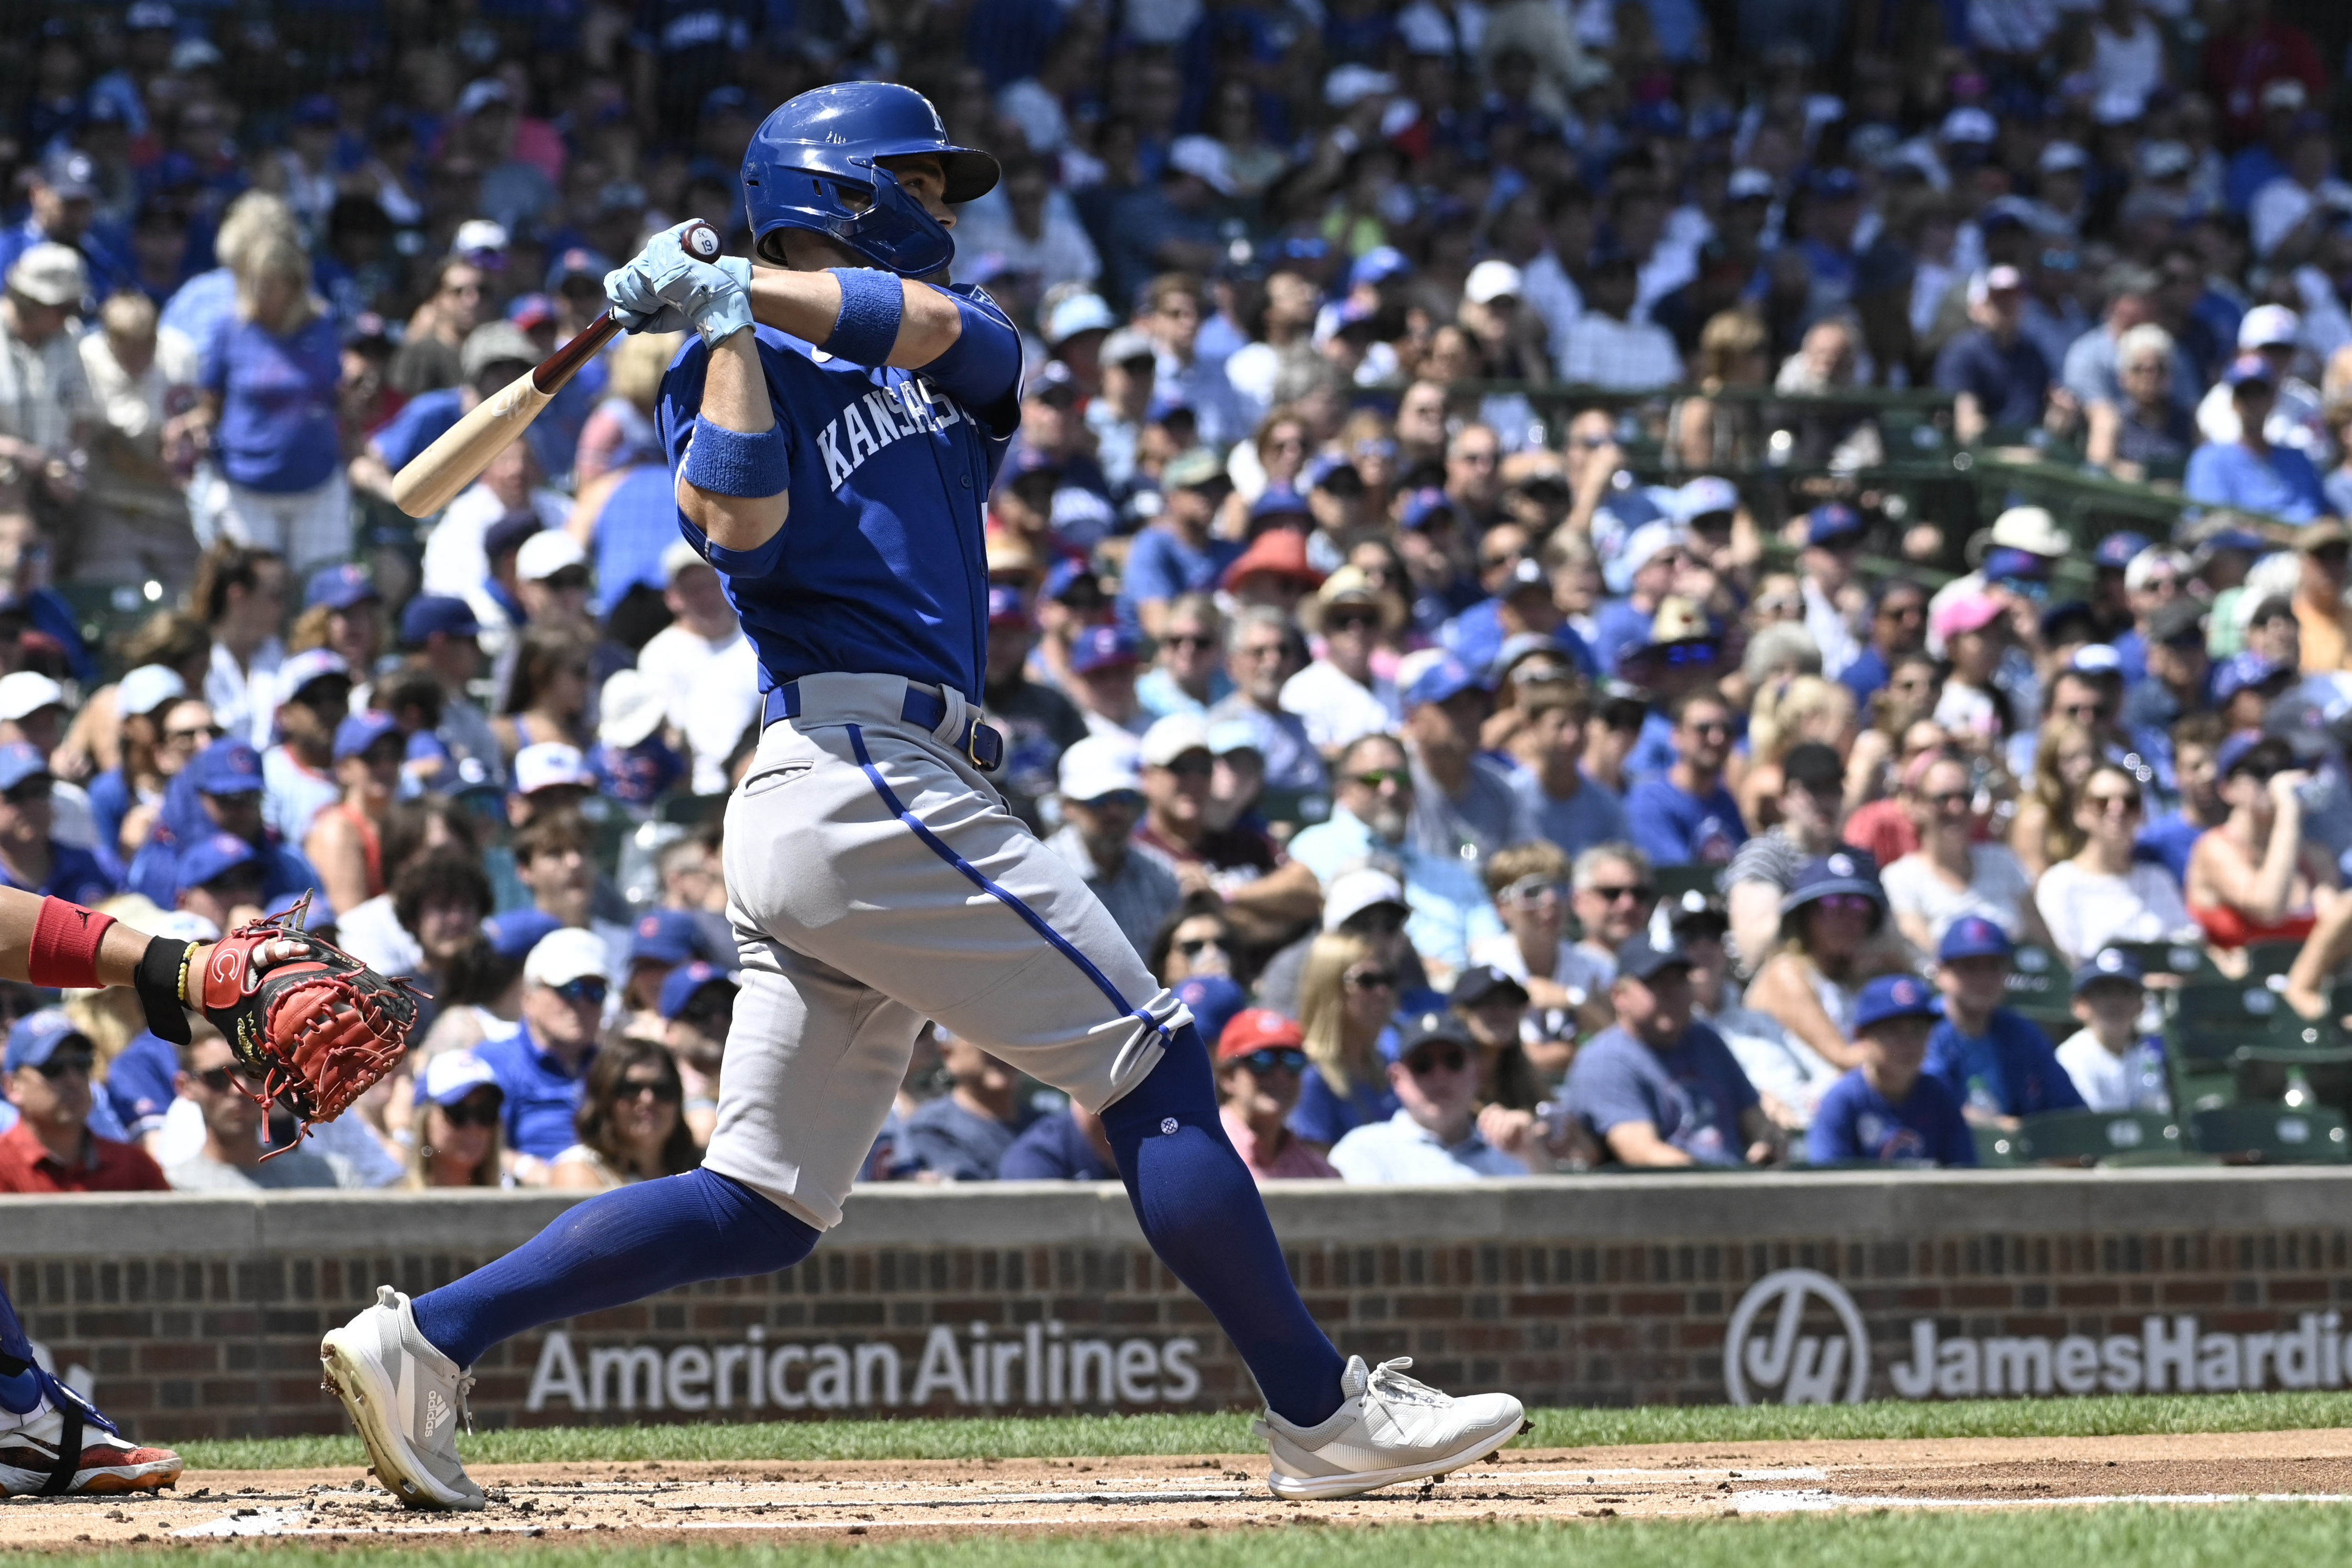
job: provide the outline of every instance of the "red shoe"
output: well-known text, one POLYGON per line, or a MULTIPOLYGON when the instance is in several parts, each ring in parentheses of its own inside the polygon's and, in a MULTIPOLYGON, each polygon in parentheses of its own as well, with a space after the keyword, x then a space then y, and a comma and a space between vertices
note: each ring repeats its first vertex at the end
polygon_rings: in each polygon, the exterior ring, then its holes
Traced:
POLYGON ((159 1490, 175 1484, 184 1467, 179 1455, 168 1449, 131 1444, 96 1409, 46 1372, 34 1368, 41 1396, 29 1411, 18 1414, 0 1405, 0 1497, 93 1495, 159 1490))

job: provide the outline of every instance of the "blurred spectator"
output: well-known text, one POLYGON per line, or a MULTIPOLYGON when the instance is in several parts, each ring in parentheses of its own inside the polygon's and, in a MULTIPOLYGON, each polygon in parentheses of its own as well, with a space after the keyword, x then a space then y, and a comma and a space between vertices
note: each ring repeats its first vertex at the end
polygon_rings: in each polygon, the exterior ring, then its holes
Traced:
POLYGON ((1811 1124, 1807 1157, 1816 1166, 1863 1163, 1971 1166, 1978 1164, 1974 1140, 1958 1100, 1938 1079, 1922 1071, 1937 1013, 1937 998, 1927 985, 1914 976, 1885 976, 1868 982, 1856 1001, 1853 1023, 1862 1062, 1827 1091, 1811 1124))
POLYGON ((1406 734, 1414 776, 1413 840, 1426 852, 1476 862, 1505 845, 1534 839, 1537 832, 1526 806, 1503 768, 1478 756, 1480 727, 1487 711, 1487 696, 1469 670, 1450 654, 1437 653, 1427 662, 1402 695, 1406 734))
POLYGON ((201 1112, 205 1135, 199 1151, 169 1166, 164 1173, 173 1190, 224 1193, 333 1187, 338 1185, 335 1172, 325 1158, 307 1148, 272 1149, 266 1159, 263 1134, 266 1113, 241 1082, 237 1060, 228 1042, 215 1030, 206 1030, 181 1051, 183 1065, 175 1086, 179 1096, 194 1103, 201 1112))
POLYGON ((503 1093, 489 1068, 469 1051, 446 1051, 426 1062, 417 1080, 411 1126, 409 1186, 414 1189, 446 1187, 497 1187, 504 1185, 499 1135, 503 1093))
MULTIPOLYGON (((641 333, 625 336, 610 353, 605 395, 583 423, 572 471, 573 479, 584 498, 590 486, 605 474, 653 464, 667 471, 653 419, 656 395, 667 364, 683 344, 683 334, 641 333)), ((607 595, 617 597, 604 549, 600 547, 599 563, 607 595)))
POLYGON ((1040 1115, 1030 1123, 1003 1155, 995 1176, 1001 1180, 1116 1180, 1118 1174, 1110 1141, 1099 1116, 1073 1101, 1061 1111, 1040 1115))
POLYGON ((1210 890, 1186 894, 1161 925, 1145 953, 1147 967, 1160 982, 1171 988, 1185 979, 1210 977, 1233 978, 1239 944, 1225 915, 1222 898, 1210 890))
POLYGON ((2141 1019, 2146 998, 2141 967, 2127 953, 2105 947, 2075 967, 2071 982, 2071 1011, 2083 1028, 2058 1046, 2056 1055, 2088 1109, 2104 1113, 2147 1112, 2167 1116, 2172 1113, 2167 1058, 2160 1036, 2142 1031, 2141 1019))
POLYGON ((0 745, 0 883, 86 905, 96 904, 121 890, 117 876, 93 851, 57 841, 51 796, 55 782, 42 752, 20 741, 0 745))
POLYGON ((1321 904, 1321 889, 1312 871, 1287 857, 1254 819, 1215 823, 1214 779, 1222 755, 1213 741, 1222 741, 1229 749, 1246 749, 1247 731, 1235 727, 1215 732, 1202 714, 1179 714, 1155 722, 1142 737, 1139 753, 1146 811, 1133 839, 1137 851, 1165 867, 1187 893, 1213 889, 1223 898, 1227 915, 1253 946, 1272 947, 1312 918, 1321 904))
POLYGON ((1213 598, 1205 594, 1187 594, 1172 601, 1163 623, 1153 667, 1138 681, 1138 695, 1147 712, 1160 719, 1178 713, 1201 714, 1230 694, 1234 687, 1223 668, 1224 627, 1213 598))
POLYGON ((1727 864, 1748 835, 1737 804, 1722 781, 1732 738, 1731 709, 1715 688, 1701 687, 1684 694, 1672 706, 1675 762, 1663 774, 1637 780, 1626 797, 1626 815, 1635 842, 1657 865, 1727 864))
POLYGON ((702 720, 717 707, 696 700, 698 692, 718 682, 751 689, 757 682, 757 661, 714 570, 682 539, 672 539, 661 557, 664 604, 674 619, 638 651, 636 667, 661 695, 668 725, 683 737, 695 766, 694 793, 720 795, 728 786, 722 771, 740 733, 722 736, 702 720))
POLYGON ((163 450, 164 433, 175 402, 185 394, 158 354, 156 306, 142 294, 116 294, 100 310, 100 330, 84 333, 77 347, 92 399, 104 423, 90 425, 90 479, 84 530, 72 549, 74 577, 80 580, 120 585, 157 580, 173 599, 187 591, 199 550, 190 528, 187 505, 163 450))
POLYGON ((2338 900, 2338 875, 2332 857, 2305 834, 2302 787, 2309 776, 2295 766, 2286 741, 2239 734, 2221 743, 2216 758, 2220 797, 2230 807, 2227 819, 2198 837, 2189 860, 2184 894, 2188 909, 2213 946, 2234 949, 2257 941, 2301 941, 2310 936, 2321 915, 2338 900))
POLYGON ((94 1044, 58 1009, 45 1009, 20 1017, 10 1026, 0 1070, 12 1124, 0 1133, 0 1193, 43 1194, 167 1190, 165 1176, 145 1151, 133 1144, 100 1135, 88 1126, 96 1103, 92 1082, 96 1059, 94 1044))
POLYGON ((1972 1122, 2014 1128, 2023 1117, 2048 1112, 2083 1108, 2083 1101, 2040 1028, 2003 1004, 2015 946, 1999 925, 1974 914, 1954 921, 1937 948, 1936 983, 1943 994, 1942 1018, 1931 1034, 1926 1071, 1941 1081, 1972 1122))
POLYGON ((1862 983, 1888 961, 1883 948, 1871 943, 1885 924, 1887 904, 1874 864, 1863 854, 1843 849, 1806 864, 1783 899, 1778 941, 1765 956, 1748 991, 1747 1001, 1835 1066, 1847 1069, 1859 1064, 1850 1044, 1853 1001, 1862 983))
POLYGON ((1386 1119, 1398 1108, 1395 1096, 1384 1078, 1381 1042, 1399 1001, 1399 975, 1382 963, 1370 939, 1342 930, 1328 930, 1313 939, 1299 982, 1297 1001, 1303 1042, 1310 1063, 1288 1124, 1317 1152, 1328 1151, 1350 1129, 1386 1119))
POLYGON ((262 753, 262 771, 265 791, 265 821, 282 840, 303 843, 316 815, 340 799, 341 791, 331 772, 337 727, 349 714, 353 681, 352 669, 340 654, 322 647, 289 655, 272 682, 277 695, 275 732, 283 738, 262 753))
POLYGON ((1388 1119, 1354 1127, 1330 1149, 1330 1165, 1350 1183, 1442 1183, 1527 1175, 1527 1163, 1486 1141, 1476 1123, 1477 1065, 1465 1026, 1450 1013, 1428 1010, 1404 1023, 1396 1060, 1387 1065, 1387 1077, 1399 1106, 1388 1119))
POLYGON ((1636 319, 1637 264, 1633 257, 1622 252, 1597 253, 1581 279, 1585 308, 1567 329, 1559 351, 1559 373, 1564 382, 1617 389, 1644 389, 1667 385, 1683 379, 1683 366, 1671 337, 1662 327, 1636 319))
POLYGON ((1928 592, 1910 579, 1899 578, 1879 585, 1874 597, 1866 641, 1838 676, 1862 704, 1888 685, 1899 663, 1923 651, 1927 629, 1928 592))
POLYGON ((920 1106, 905 1123, 904 1136, 918 1177, 938 1181, 984 1181, 996 1179, 1003 1158, 1036 1115, 1034 1108, 1019 1099, 1019 1076, 1011 1067, 973 1043, 941 1028, 937 1030, 941 1064, 954 1084, 950 1092, 920 1106))
POLYGON ((698 959, 675 967, 662 982, 656 1004, 665 1040, 676 1060, 685 1092, 683 1112, 687 1126, 697 1145, 706 1145, 716 1125, 719 1080, 736 1002, 741 989, 737 974, 698 959))
POLYGON ((2218 716, 2208 712, 2189 715, 2174 725, 2171 731, 2176 785, 2180 801, 2175 810, 2141 828, 2135 841, 2135 856, 2145 855, 2170 873, 2177 889, 2185 889, 2189 862, 2198 838, 2227 819, 2231 809, 2219 793, 2218 749, 2225 735, 2218 716))
POLYGON ((1803 742, 1790 748, 1780 760, 1781 786, 1774 804, 1776 823, 1741 844, 1722 876, 1733 936, 1739 955, 1752 968, 1768 950, 1781 920, 1781 904, 1808 862, 1830 853, 1843 841, 1844 770, 1834 749, 1820 742, 1803 742))
POLYGON ((1137 741, 1153 721, 1135 695, 1140 647, 1134 636, 1120 626, 1098 625, 1085 628, 1074 638, 1069 651, 1070 695, 1094 737, 1137 741))
POLYGON ((2112 943, 2194 939, 2198 934, 2181 899, 2180 885, 2164 866, 2135 858, 2143 807, 2139 781, 2121 765, 2102 762, 2086 777, 2079 796, 2077 821, 2084 846, 2070 859, 2053 865, 2034 884, 2033 896, 2053 946, 2067 965, 2080 967, 2112 943))
POLYGON ((1135 538, 1122 577, 1121 609, 1145 633, 1157 637, 1165 629, 1167 610, 1181 594, 1206 592, 1244 549, 1240 543, 1212 535, 1216 511, 1231 485, 1214 454, 1202 446, 1172 458, 1159 476, 1163 507, 1152 523, 1135 538))
POLYGON ((1881 875, 1888 907, 1904 936, 1920 952, 1933 951, 1953 922, 1967 915, 1986 917, 2013 937, 2042 938, 2041 916, 2032 904, 2032 880, 2006 845, 1976 841, 1976 795, 1968 764, 1948 758, 1929 764, 1910 800, 1920 849, 1886 867, 1881 875))
POLYGON ((214 645, 203 693, 224 733, 252 739, 257 747, 270 744, 275 708, 268 685, 287 653, 279 633, 286 615, 288 588, 285 560, 273 550, 245 546, 224 539, 209 545, 198 564, 190 606, 210 632, 214 645))
POLYGON ((1284 709, 1298 717, 1315 746, 1328 755, 1349 745, 1362 736, 1394 730, 1403 708, 1394 681, 1374 671, 1373 659, 1381 637, 1403 623, 1404 607, 1392 591, 1375 590, 1360 567, 1343 566, 1324 580, 1308 606, 1302 606, 1300 622, 1323 643, 1321 656, 1285 682, 1279 699, 1284 709))
POLYGON ((1772 1164, 1781 1155, 1782 1139, 1720 1035, 1694 1019, 1691 963, 1670 936, 1661 942, 1643 932, 1619 947, 1610 997, 1619 1022, 1585 1043, 1578 1051, 1562 1091, 1568 1113, 1601 1147, 1611 1162, 1629 1166, 1772 1164))
MULTIPOLYGON (((1520 983, 1491 966, 1473 965, 1457 976, 1447 996, 1448 1008, 1464 1022, 1477 1051, 1477 1100, 1481 1107, 1481 1125, 1498 1145, 1517 1143, 1517 1122, 1487 1121, 1488 1113, 1532 1115, 1548 1098, 1549 1078, 1524 1046, 1522 1036, 1529 1002, 1528 991, 1520 983)), ((1549 1157, 1529 1164, 1531 1169, 1549 1168, 1549 1157)), ((1566 1066, 1566 1054, 1559 1054, 1557 1065, 1566 1066)))
POLYGON ((1281 693, 1298 663, 1297 633, 1280 612, 1266 605, 1245 608, 1230 622, 1226 637, 1227 669, 1232 682, 1232 693, 1210 709, 1213 723, 1240 720, 1250 727, 1264 764, 1265 788, 1286 791, 1318 790, 1328 786, 1328 772, 1302 718, 1281 705, 1281 693))
POLYGON ((102 415, 68 325, 89 293, 89 277, 81 257, 68 246, 44 241, 12 259, 5 274, 5 295, 0 295, 0 456, 13 466, 13 477, 0 482, 0 510, 24 513, 38 502, 68 506, 81 497, 88 442, 101 428, 102 415))
MULTIPOLYGON (((392 477, 473 408, 530 370, 541 355, 530 337, 510 322, 492 320, 467 327, 445 344, 437 333, 421 340, 413 329, 394 361, 393 380, 410 397, 392 421, 371 434, 363 450, 352 462, 349 475, 353 486, 390 498, 392 477), (423 356, 411 364, 446 358, 447 369, 413 370, 404 382, 403 364, 414 350, 423 356)), ((512 443, 478 482, 450 504, 457 517, 445 516, 427 544, 425 584, 430 591, 464 591, 478 574, 479 563, 469 557, 474 544, 498 515, 484 499, 467 500, 486 486, 512 508, 530 488, 530 465, 540 461, 537 447, 527 440, 512 443), (440 535, 456 523, 446 540, 440 535)), ((549 527, 560 527, 569 507, 557 497, 549 527)), ((456 272, 474 271, 456 263, 456 272)))
POLYGON ((1523 688, 1517 704, 1525 724, 1517 748, 1524 766, 1509 776, 1509 783, 1528 812, 1532 831, 1571 857, 1600 842, 1625 840, 1629 833, 1622 805, 1615 794, 1586 775, 1582 764, 1594 716, 1590 692, 1578 682, 1535 683, 1523 688))
POLYGON ((1014 812, 1035 831, 1044 827, 1040 801, 1056 790, 1059 758, 1088 734, 1085 721, 1064 693, 1033 679, 1025 664, 1034 639, 1034 627, 1020 589, 998 585, 989 590, 989 632, 983 697, 984 716, 1005 737, 1005 760, 997 776, 999 789, 1014 812))
POLYGON ((574 1143, 574 1114, 583 1103, 583 1080, 596 1051, 598 1026, 611 989, 604 944, 590 932, 561 927, 539 938, 523 964, 520 1025, 510 1033, 482 1040, 475 1051, 491 1070, 504 1095, 503 1137, 511 1175, 523 1186, 548 1186, 551 1163, 574 1143))
POLYGON ((1082 739, 1063 753, 1057 771, 1064 827, 1046 841, 1082 877, 1140 957, 1147 951, 1157 930, 1178 904, 1181 890, 1178 877, 1159 857, 1136 852, 1133 838, 1145 804, 1138 750, 1133 742, 1099 734, 1082 739))
POLYGON ((1468 956, 1473 966, 1489 968, 1514 981, 1538 1007, 1574 1009, 1585 1028, 1605 1027, 1607 1017, 1604 1000, 1609 976, 1600 958, 1566 937, 1570 862, 1556 843, 1538 841, 1507 846, 1489 857, 1484 868, 1485 883, 1505 931, 1470 945, 1468 956))
POLYGON ((1955 394, 1954 434, 1963 444, 1976 444, 1990 432, 2015 432, 2041 424, 2054 374, 2040 349, 2021 331, 2025 298, 2023 277, 2015 266, 1996 265, 1971 279, 1967 287, 1969 327, 1954 336, 1937 355, 1934 384, 1955 394))
POLYGON ((333 755, 336 779, 342 790, 337 802, 319 811, 304 841, 305 853, 320 873, 322 892, 338 910, 351 910, 387 891, 383 837, 385 818, 398 788, 406 743, 390 716, 373 710, 347 716, 334 732, 333 755))
POLYGON ((1297 1103, 1307 1062, 1300 1027, 1278 1012, 1256 1008, 1234 1015, 1219 1036, 1215 1052, 1221 1121, 1226 1135, 1256 1180, 1338 1177, 1336 1167, 1293 1131, 1286 1121, 1297 1103))
POLYGON ((2233 362, 2224 377, 2240 429, 2233 442, 2207 441, 2190 455, 2183 489, 2191 501, 2268 514, 2291 522, 2308 523, 2329 509, 2318 472, 2307 455, 2293 446, 2273 444, 2265 429, 2278 396, 2277 373, 2260 354, 2244 354, 2233 362))
POLYGON ((481 626, 464 599, 424 593, 409 601, 401 612, 401 642, 413 651, 415 664, 431 676, 442 692, 441 718, 434 733, 455 760, 459 783, 467 785, 499 785, 505 780, 504 749, 488 716, 470 696, 470 685, 482 671, 481 626))
POLYGON ((676 1061, 665 1045, 625 1039, 598 1051, 589 1064, 574 1122, 578 1140, 558 1153, 551 1163, 548 1185, 559 1188, 604 1190, 694 1169, 700 1164, 700 1150, 683 1116, 684 1089, 676 1061))
POLYGON ((1402 744, 1385 734, 1360 737, 1342 752, 1337 765, 1336 801, 1328 820, 1299 831, 1289 845, 1292 860, 1306 866, 1326 888, 1342 873, 1376 857, 1397 865, 1412 914, 1406 933, 1423 959, 1449 972, 1465 961, 1468 944, 1496 933, 1500 926, 1473 870, 1457 857, 1432 855, 1410 839, 1415 789, 1402 744))
POLYGON ((176 747, 166 741, 164 726, 174 706, 182 705, 188 688, 179 674, 162 664, 142 664, 130 671, 116 686, 114 706, 120 721, 119 764, 92 779, 89 789, 100 844, 117 856, 129 857, 144 839, 143 822, 138 839, 126 843, 128 823, 134 809, 159 805, 164 786, 192 752, 193 733, 184 726, 182 743, 176 747))
POLYGON ((590 695, 589 643, 571 626, 530 627, 517 645, 500 713, 489 722, 510 767, 518 752, 531 745, 560 742, 577 748, 586 737, 583 732, 590 695))

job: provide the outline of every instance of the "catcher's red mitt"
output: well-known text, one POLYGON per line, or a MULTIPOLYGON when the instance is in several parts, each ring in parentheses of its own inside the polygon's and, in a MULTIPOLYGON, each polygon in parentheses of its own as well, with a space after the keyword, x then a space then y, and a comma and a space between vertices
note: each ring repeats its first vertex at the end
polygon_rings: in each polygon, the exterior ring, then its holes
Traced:
POLYGON ((305 1130, 315 1123, 331 1121, 400 1063, 418 1015, 416 990, 407 980, 386 977, 299 926, 310 903, 307 895, 290 909, 237 927, 212 947, 201 977, 190 986, 203 1013, 226 1038, 259 1103, 285 1105, 305 1130), (254 949, 278 940, 293 941, 307 949, 300 956, 256 969, 254 949))

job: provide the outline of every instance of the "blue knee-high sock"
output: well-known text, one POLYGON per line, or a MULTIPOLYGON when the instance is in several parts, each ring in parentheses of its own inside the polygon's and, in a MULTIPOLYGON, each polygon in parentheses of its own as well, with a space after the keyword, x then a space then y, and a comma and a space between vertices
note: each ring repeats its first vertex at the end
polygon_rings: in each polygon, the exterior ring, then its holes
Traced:
POLYGON ((31 1343, 4 1288, 0 1288, 0 1408, 19 1415, 33 1408, 40 1396, 31 1343))
POLYGON ((414 1316, 424 1337, 463 1368, 494 1343, 541 1324, 632 1301, 673 1287, 709 1280, 772 1272, 798 1262, 811 1252, 821 1233, 731 1177, 700 1169, 612 1191, 574 1207, 525 1245, 451 1284, 414 1300, 414 1316))
POLYGON ((1317 1425, 1339 1408, 1343 1361, 1297 1294, 1253 1178, 1223 1131, 1209 1060, 1197 1030, 1189 1024, 1174 1035, 1161 1061, 1145 1081, 1102 1113, 1124 1183, 1146 1236, 1158 1256, 1208 1308, 1240 1352, 1273 1411, 1297 1425, 1317 1425))

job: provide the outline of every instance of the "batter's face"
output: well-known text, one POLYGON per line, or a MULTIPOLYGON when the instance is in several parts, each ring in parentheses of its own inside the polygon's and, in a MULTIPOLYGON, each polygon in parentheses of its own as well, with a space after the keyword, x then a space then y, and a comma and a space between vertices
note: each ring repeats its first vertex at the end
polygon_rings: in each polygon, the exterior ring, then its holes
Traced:
MULTIPOLYGON (((908 195, 918 202, 931 217, 951 230, 957 216, 944 199, 946 177, 942 160, 935 154, 920 153, 878 159, 880 166, 890 171, 908 195)), ((778 230, 777 238, 791 271, 816 271, 836 267, 870 267, 873 262, 830 236, 801 229, 778 230)))

